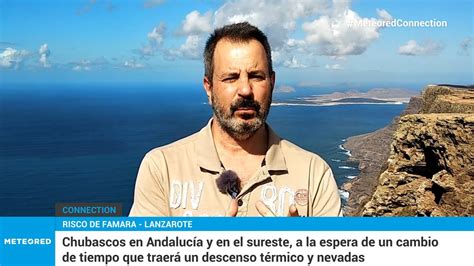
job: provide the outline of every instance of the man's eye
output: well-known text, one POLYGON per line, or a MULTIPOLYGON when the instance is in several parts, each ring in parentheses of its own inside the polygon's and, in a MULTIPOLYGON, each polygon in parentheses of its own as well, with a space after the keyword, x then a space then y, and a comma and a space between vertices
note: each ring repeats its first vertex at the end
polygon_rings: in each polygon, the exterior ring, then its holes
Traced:
POLYGON ((258 81, 263 80, 265 79, 265 76, 261 75, 251 75, 250 77, 251 79, 260 80, 258 81))
POLYGON ((225 82, 229 82, 234 81, 238 78, 234 76, 230 76, 232 77, 227 77, 222 80, 225 82))

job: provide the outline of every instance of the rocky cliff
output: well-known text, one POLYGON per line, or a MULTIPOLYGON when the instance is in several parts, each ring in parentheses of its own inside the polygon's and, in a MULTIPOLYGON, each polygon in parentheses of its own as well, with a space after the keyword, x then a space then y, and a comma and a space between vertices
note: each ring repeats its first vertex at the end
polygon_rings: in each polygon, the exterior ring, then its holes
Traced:
MULTIPOLYGON (((374 132, 357 136, 350 137, 343 145, 345 149, 350 150, 352 155, 348 160, 355 162, 359 162, 359 168, 360 172, 357 178, 343 185, 343 190, 350 192, 349 197, 344 209, 345 216, 357 216, 361 214, 362 208, 371 198, 378 184, 378 179, 380 175, 387 167, 386 163, 390 154, 390 145, 392 141, 392 137, 397 127, 400 117, 395 117, 391 123, 387 126, 374 132)), ((401 116, 418 113, 421 109, 422 103, 422 98, 418 96, 412 97, 406 108, 402 113, 401 116)))
POLYGON ((361 175, 355 180, 343 187, 351 192, 345 214, 352 215, 381 216, 386 215, 423 216, 474 215, 474 170, 473 166, 474 134, 474 89, 440 85, 426 87, 421 97, 413 98, 406 111, 389 126, 373 133, 349 139, 344 146, 352 152, 354 159, 360 162, 361 175))

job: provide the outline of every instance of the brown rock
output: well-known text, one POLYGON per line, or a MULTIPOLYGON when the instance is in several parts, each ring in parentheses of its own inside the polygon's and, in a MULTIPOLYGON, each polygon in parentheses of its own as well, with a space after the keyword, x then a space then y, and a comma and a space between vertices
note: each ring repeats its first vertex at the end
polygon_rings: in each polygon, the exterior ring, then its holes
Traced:
POLYGON ((441 171, 432 176, 432 182, 442 188, 443 190, 448 191, 454 191, 456 187, 455 180, 455 178, 445 170, 441 170, 441 171))
POLYGON ((430 85, 426 87, 423 93, 423 107, 420 113, 474 113, 474 105, 472 104, 474 100, 474 90, 470 89, 467 87, 460 88, 445 86, 430 85))
POLYGON ((410 216, 414 215, 431 216, 457 216, 474 215, 473 209, 474 199, 474 178, 473 174, 474 150, 474 114, 418 114, 405 116, 400 119, 399 127, 394 136, 391 153, 388 161, 389 165, 380 178, 380 182, 372 198, 365 206, 363 210, 363 215, 378 216, 392 215, 397 216, 410 216))
POLYGON ((429 85, 424 91, 422 97, 413 97, 405 111, 401 114, 402 118, 395 118, 392 124, 376 132, 350 138, 343 146, 353 154, 351 160, 359 161, 360 176, 352 181, 348 190, 350 194, 345 211, 345 215, 355 215, 378 216, 384 215, 419 216, 457 216, 474 215, 474 176, 473 157, 474 145, 473 141, 474 129, 474 89, 470 87, 441 85, 437 86, 429 85))
MULTIPOLYGON (((392 123, 385 127, 374 132, 362 135, 351 137, 343 144, 344 148, 350 150, 352 155, 348 160, 359 162, 359 168, 360 172, 358 177, 345 184, 351 184, 350 189, 344 189, 350 192, 348 200, 344 210, 345 215, 350 216, 355 216, 360 215, 361 209, 373 195, 379 181, 379 176, 386 168, 386 162, 389 156, 390 150, 390 145, 392 141, 392 136, 397 127, 399 116, 393 119, 392 123)), ((402 115, 417 113, 421 109, 422 97, 412 97, 410 101, 402 115)))

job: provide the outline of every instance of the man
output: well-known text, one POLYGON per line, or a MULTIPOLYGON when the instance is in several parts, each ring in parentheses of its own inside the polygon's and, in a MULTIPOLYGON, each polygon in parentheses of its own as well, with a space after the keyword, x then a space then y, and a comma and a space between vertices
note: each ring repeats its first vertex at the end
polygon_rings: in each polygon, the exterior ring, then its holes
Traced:
POLYGON ((275 74, 272 68, 271 49, 266 37, 259 29, 245 22, 225 26, 215 30, 208 40, 204 52, 205 74, 203 84, 214 113, 213 117, 201 131, 171 144, 151 150, 144 158, 138 173, 131 216, 304 216, 341 216, 340 197, 330 168, 320 157, 278 137, 265 122, 270 108, 275 79, 275 74), (215 182, 229 173, 237 178, 237 191, 232 195, 221 190, 215 182))

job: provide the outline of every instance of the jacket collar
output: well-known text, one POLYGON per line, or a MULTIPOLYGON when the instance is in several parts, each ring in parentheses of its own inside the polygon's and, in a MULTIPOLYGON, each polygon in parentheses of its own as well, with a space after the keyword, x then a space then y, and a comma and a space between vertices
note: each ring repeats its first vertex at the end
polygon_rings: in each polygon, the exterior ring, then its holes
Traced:
MULTIPOLYGON (((213 119, 211 118, 205 127, 200 130, 195 147, 198 165, 202 168, 209 171, 219 173, 223 171, 222 165, 215 147, 214 141, 211 129, 213 119)), ((266 166, 269 171, 288 170, 286 165, 284 156, 281 147, 281 139, 272 129, 268 124, 265 124, 268 134, 268 149, 265 156, 265 162, 266 166)))

